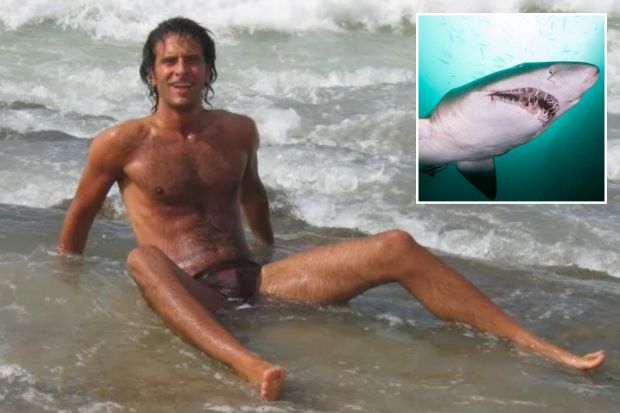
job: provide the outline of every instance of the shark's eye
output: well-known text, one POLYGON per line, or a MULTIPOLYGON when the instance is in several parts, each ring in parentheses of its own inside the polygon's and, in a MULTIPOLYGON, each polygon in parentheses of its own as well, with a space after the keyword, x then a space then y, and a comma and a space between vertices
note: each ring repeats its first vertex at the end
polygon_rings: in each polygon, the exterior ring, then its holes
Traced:
POLYGON ((548 71, 549 75, 552 76, 553 76, 554 72, 553 69, 550 68, 548 71))

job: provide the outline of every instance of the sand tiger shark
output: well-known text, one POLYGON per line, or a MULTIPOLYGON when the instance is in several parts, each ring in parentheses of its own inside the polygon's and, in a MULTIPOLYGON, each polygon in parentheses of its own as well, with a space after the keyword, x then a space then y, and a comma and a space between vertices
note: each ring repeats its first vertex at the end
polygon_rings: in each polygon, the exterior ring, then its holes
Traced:
POLYGON ((545 131, 556 119, 578 103, 585 92, 594 85, 599 76, 599 68, 592 64, 575 62, 537 62, 521 64, 511 68, 493 73, 450 91, 443 97, 428 117, 419 120, 418 156, 421 172, 433 174, 452 162, 456 162, 457 168, 463 176, 492 200, 496 195, 495 156, 501 155, 518 146, 527 143, 545 131))

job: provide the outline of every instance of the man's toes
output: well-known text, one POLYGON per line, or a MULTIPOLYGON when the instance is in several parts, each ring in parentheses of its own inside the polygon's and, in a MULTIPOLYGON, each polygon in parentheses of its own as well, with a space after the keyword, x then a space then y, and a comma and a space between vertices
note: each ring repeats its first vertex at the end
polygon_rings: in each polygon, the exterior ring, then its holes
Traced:
POLYGON ((281 391, 281 389, 284 377, 284 371, 280 366, 276 366, 269 369, 264 372, 262 377, 261 392, 261 396, 266 399, 272 401, 277 400, 281 391))

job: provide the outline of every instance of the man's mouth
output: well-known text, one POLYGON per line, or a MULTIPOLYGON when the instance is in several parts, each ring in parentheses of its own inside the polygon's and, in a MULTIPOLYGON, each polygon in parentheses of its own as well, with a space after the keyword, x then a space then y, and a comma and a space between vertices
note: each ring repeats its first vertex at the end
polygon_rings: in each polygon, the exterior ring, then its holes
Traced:
POLYGON ((182 82, 176 82, 171 84, 172 88, 173 88, 180 91, 186 91, 190 89, 192 85, 190 84, 192 83, 182 82))

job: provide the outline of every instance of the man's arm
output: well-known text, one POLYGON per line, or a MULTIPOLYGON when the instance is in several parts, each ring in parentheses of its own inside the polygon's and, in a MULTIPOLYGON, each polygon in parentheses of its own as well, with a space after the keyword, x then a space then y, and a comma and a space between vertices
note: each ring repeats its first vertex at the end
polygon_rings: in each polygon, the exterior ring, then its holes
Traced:
POLYGON ((273 245, 274 239, 269 213, 269 206, 266 192, 258 173, 257 151, 259 143, 258 133, 255 125, 253 121, 249 120, 248 128, 251 141, 247 163, 241 185, 241 206, 247 222, 254 236, 260 243, 268 245, 273 245))
POLYGON ((118 128, 111 128, 94 138, 90 147, 84 169, 81 175, 76 193, 67 212, 58 241, 58 251, 68 253, 81 254, 84 250, 89 232, 96 214, 99 210, 110 188, 121 175, 122 171, 122 161, 115 141, 118 141, 118 128))

